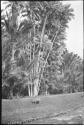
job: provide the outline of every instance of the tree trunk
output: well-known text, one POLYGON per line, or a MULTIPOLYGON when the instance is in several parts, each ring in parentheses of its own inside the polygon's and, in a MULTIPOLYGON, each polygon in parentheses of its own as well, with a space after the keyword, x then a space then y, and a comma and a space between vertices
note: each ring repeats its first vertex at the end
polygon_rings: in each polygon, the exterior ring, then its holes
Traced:
POLYGON ((30 84, 30 92, 31 90, 30 94, 31 92, 30 96, 33 96, 32 89, 32 84, 30 84))
POLYGON ((37 96, 39 91, 39 78, 37 78, 36 80, 35 78, 34 85, 34 96, 37 96))
POLYGON ((11 100, 13 97, 13 90, 11 88, 10 93, 11 100))
POLYGON ((34 85, 34 96, 37 96, 38 94, 37 87, 35 83, 34 85))
POLYGON ((30 84, 28 84, 28 94, 30 97, 30 84))
POLYGON ((42 44, 44 35, 45 28, 47 19, 47 17, 46 15, 44 22, 42 31, 41 36, 41 43, 40 46, 42 44))
POLYGON ((48 92, 47 93, 47 88, 45 94, 46 92, 46 96, 48 92))
POLYGON ((37 90, 37 88, 35 84, 34 87, 34 96, 37 96, 38 95, 37 90))

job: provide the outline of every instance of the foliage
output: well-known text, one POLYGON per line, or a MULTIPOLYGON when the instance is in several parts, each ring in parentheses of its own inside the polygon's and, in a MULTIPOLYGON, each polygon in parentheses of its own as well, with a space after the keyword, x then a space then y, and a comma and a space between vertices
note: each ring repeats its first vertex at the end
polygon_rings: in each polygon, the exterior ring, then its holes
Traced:
POLYGON ((49 57, 49 62, 46 67, 44 73, 43 78, 44 84, 41 84, 45 86, 45 85, 49 86, 47 88, 48 93, 52 94, 61 93, 65 93, 78 92, 83 91, 83 61, 78 55, 71 52, 70 54, 66 48, 65 51, 63 51, 62 55, 63 63, 61 63, 61 66, 59 62, 58 64, 60 65, 55 64, 58 62, 55 59, 55 54, 54 52, 54 56, 52 55, 51 57, 53 57, 50 61, 50 59, 49 57))
MULTIPOLYGON (((1 19, 2 34, 2 64, 3 62, 2 69, 2 77, 3 81, 2 85, 3 87, 8 85, 10 89, 10 93, 15 95, 15 93, 17 93, 21 94, 21 91, 24 91, 25 87, 26 89, 29 83, 34 83, 37 77, 38 77, 38 88, 40 82, 40 86, 44 90, 52 88, 58 89, 58 90, 62 91, 63 87, 61 80, 63 76, 62 69, 62 65, 64 61, 63 56, 63 54, 66 49, 64 42, 63 42, 66 38, 66 29, 68 26, 68 22, 74 17, 72 8, 70 8, 70 5, 63 5, 62 2, 57 1, 53 1, 49 2, 45 1, 39 2, 41 1, 24 1, 26 2, 20 1, 15 1, 17 2, 11 1, 7 1, 8 4, 4 10, 3 9, 1 14, 2 20, 1 19), (39 71, 32 75, 33 70, 35 65, 36 71, 39 69, 39 71), (48 79, 47 77, 46 79, 45 73, 46 75, 48 70, 48 79), (29 50, 29 45, 31 45, 31 47, 29 50), (31 80, 29 80, 29 77, 31 77, 31 80), (43 78, 43 84, 41 82, 43 78), (61 84, 58 84, 60 80, 61 84), (45 85, 46 80, 47 79, 47 82, 45 85), (40 64, 40 69, 39 67, 40 64)), ((27 92, 28 93, 29 89, 27 92)))
POLYGON ((83 60, 76 54, 71 53, 67 52, 64 54, 64 63, 63 68, 64 76, 64 80, 63 80, 65 84, 65 86, 68 85, 67 87, 71 88, 69 90, 69 92, 83 91, 83 60))

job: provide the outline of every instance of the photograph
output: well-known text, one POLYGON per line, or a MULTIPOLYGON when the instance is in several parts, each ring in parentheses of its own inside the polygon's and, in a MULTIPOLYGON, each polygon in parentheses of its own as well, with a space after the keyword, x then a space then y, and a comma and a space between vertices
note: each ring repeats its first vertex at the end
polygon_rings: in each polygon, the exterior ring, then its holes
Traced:
POLYGON ((2 68, 1 99, 1 124, 79 124, 84 125, 84 85, 83 81, 84 61, 83 56, 84 58, 83 36, 84 32, 83 27, 83 0, 66 0, 42 1, 39 0, 35 1, 32 0, 28 1, 11 1, 1 0, 1 48, 2 56, 1 60, 2 64, 2 68))

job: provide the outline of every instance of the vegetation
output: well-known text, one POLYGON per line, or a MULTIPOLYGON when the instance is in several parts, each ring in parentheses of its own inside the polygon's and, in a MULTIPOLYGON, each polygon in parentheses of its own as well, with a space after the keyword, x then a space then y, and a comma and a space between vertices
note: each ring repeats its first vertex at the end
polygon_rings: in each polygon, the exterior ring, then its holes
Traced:
MULTIPOLYGON (((42 84, 44 87, 46 83, 47 87, 47 89, 48 93, 52 94, 61 93, 67 93, 78 92, 83 91, 83 61, 77 54, 69 53, 66 49, 62 56, 63 58, 63 62, 61 66, 60 66, 58 71, 59 71, 57 74, 57 70, 56 68, 58 67, 55 67, 57 61, 53 61, 51 58, 51 65, 48 64, 46 67, 46 69, 44 73, 43 80, 44 84, 43 82, 42 84), (53 64, 52 66, 52 62, 54 62, 53 64)), ((43 89, 43 87, 40 88, 43 89)))
POLYGON ((15 96, 36 96, 45 93, 54 94, 59 93, 81 91, 83 90, 83 60, 82 60, 76 55, 72 53, 69 53, 64 42, 66 38, 66 29, 68 26, 69 21, 74 17, 73 13, 73 9, 68 5, 63 5, 62 2, 58 1, 49 1, 51 2, 44 1, 40 2, 34 1, 24 1, 26 2, 20 1, 11 1, 7 1, 7 5, 4 10, 1 10, 1 17, 2 39, 2 98, 12 98, 15 96))

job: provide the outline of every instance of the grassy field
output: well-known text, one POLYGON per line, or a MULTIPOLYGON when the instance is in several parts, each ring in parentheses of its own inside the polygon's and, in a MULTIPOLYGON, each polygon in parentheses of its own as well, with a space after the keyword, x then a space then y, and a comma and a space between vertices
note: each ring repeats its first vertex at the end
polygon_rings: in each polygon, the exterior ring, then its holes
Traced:
MULTIPOLYGON (((81 95, 84 95, 83 91, 78 93, 68 94, 50 95, 46 96, 42 96, 38 97, 40 98, 40 103, 38 104, 32 104, 32 100, 34 100, 33 96, 32 98, 21 98, 10 100, 6 99, 8 100, 3 99, 2 102, 2 122, 3 124, 8 123, 14 121, 22 122, 27 120, 39 118, 38 119, 40 118, 38 117, 42 118, 44 118, 42 117, 47 118, 45 120, 42 121, 41 119, 41 121, 37 120, 33 122, 36 123, 34 122, 39 123, 45 123, 45 122, 50 123, 52 123, 54 120, 50 119, 47 120, 49 121, 46 120, 48 117, 55 116, 57 114, 71 110, 72 110, 71 113, 72 111, 73 113, 73 109, 77 108, 76 109, 80 108, 84 106, 84 96, 81 95)), ((56 124, 57 122, 57 120, 55 120, 55 122, 56 124)))

